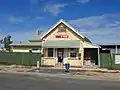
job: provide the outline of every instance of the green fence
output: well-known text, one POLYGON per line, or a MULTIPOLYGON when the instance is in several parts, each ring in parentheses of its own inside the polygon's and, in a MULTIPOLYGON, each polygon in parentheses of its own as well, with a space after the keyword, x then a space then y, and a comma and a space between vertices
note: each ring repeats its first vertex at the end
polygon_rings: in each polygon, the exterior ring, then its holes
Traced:
POLYGON ((27 52, 29 53, 25 52, 0 52, 0 64, 10 64, 23 65, 28 65, 28 66, 32 65, 33 66, 37 64, 37 61, 40 61, 41 63, 41 54, 39 53, 31 53, 27 52))
POLYGON ((105 53, 101 53, 100 56, 100 64, 101 68, 105 68, 114 69, 120 69, 120 64, 115 64, 115 56, 116 54, 105 53))

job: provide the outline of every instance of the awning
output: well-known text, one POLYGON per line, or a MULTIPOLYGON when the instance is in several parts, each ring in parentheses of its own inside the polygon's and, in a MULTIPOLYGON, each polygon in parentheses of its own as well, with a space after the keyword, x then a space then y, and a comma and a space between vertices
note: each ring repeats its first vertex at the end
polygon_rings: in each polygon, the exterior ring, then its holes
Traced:
POLYGON ((58 41, 54 40, 56 41, 52 40, 48 40, 50 41, 45 41, 43 45, 43 47, 48 48, 80 48, 80 41, 76 40, 56 40, 58 41))
POLYGON ((100 46, 89 43, 85 42, 83 44, 84 49, 85 48, 100 48, 100 46))

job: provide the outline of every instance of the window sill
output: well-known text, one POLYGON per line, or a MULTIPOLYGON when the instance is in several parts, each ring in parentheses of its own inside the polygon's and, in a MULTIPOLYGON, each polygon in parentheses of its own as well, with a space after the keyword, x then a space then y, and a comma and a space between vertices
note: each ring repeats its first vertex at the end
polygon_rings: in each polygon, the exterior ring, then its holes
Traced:
POLYGON ((70 60, 79 60, 79 59, 75 57, 76 58, 71 58, 73 57, 67 59, 70 60))
POLYGON ((54 59, 54 57, 44 57, 44 59, 54 59))

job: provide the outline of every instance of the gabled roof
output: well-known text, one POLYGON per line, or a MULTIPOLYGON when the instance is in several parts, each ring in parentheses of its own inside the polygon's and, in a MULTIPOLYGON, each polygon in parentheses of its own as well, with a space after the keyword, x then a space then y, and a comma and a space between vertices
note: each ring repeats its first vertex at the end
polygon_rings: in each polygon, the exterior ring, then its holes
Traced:
POLYGON ((41 38, 41 39, 45 37, 47 35, 53 30, 54 30, 55 26, 56 27, 61 23, 65 24, 67 27, 68 27, 79 36, 83 38, 86 38, 75 29, 70 25, 67 23, 62 19, 56 23, 53 27, 48 30, 49 31, 45 33, 41 38))

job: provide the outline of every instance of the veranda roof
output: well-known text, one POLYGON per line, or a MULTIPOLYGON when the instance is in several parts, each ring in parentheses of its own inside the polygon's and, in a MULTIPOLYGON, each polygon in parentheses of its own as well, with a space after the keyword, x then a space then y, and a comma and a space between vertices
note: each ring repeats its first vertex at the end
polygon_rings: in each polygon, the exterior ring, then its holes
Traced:
POLYGON ((80 46, 80 41, 78 40, 57 40, 59 41, 55 40, 48 40, 50 41, 45 41, 43 45, 43 47, 48 48, 79 48, 80 46))

